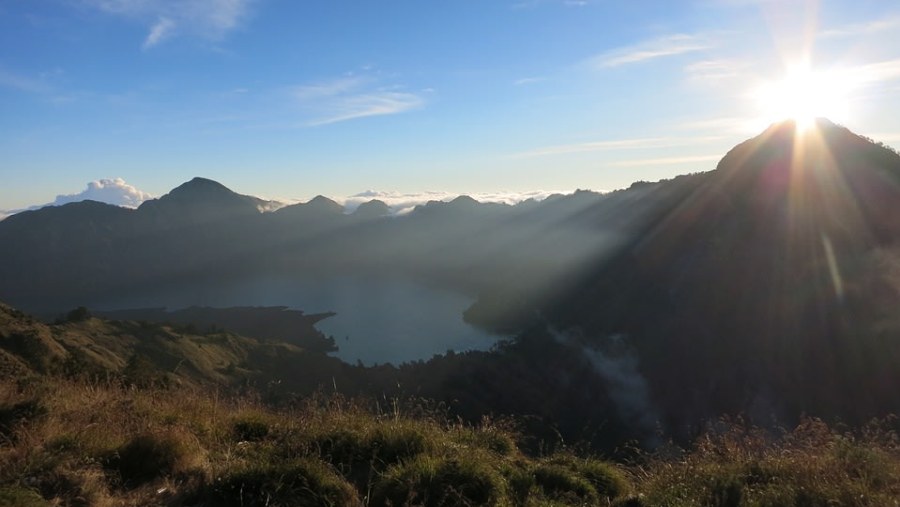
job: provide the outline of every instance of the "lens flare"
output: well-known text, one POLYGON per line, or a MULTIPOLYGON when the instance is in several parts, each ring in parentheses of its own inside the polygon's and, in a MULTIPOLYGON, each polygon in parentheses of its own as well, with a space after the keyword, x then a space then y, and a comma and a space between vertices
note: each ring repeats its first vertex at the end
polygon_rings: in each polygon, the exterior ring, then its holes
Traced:
POLYGON ((841 124, 848 120, 848 105, 850 93, 850 76, 836 69, 824 71, 811 69, 808 65, 794 66, 779 80, 764 83, 756 90, 755 97, 757 101, 761 118, 767 124, 788 120, 793 120, 798 131, 805 131, 814 124, 816 118, 824 117, 841 124))

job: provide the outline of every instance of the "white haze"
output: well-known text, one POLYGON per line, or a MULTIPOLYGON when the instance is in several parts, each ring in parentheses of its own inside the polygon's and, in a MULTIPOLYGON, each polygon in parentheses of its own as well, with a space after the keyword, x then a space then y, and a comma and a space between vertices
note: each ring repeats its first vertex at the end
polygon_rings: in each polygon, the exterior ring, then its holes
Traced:
POLYGON ((586 345, 568 333, 563 333, 550 328, 550 334, 560 343, 579 348, 596 373, 606 381, 610 397, 615 404, 622 419, 643 429, 649 442, 656 438, 653 432, 660 419, 658 410, 651 401, 649 387, 646 378, 639 372, 637 355, 630 347, 625 336, 617 334, 605 337, 602 348, 586 345))
POLYGON ((359 205, 372 200, 379 200, 384 202, 390 207, 392 214, 401 215, 409 212, 419 205, 423 205, 431 201, 439 201, 448 202, 462 195, 467 195, 482 203, 501 203, 513 205, 529 199, 539 201, 555 194, 572 194, 572 190, 553 191, 547 190, 541 190, 522 192, 481 192, 465 194, 439 191, 431 191, 407 193, 387 191, 379 191, 369 190, 338 200, 338 202, 344 205, 346 212, 353 212, 359 205))

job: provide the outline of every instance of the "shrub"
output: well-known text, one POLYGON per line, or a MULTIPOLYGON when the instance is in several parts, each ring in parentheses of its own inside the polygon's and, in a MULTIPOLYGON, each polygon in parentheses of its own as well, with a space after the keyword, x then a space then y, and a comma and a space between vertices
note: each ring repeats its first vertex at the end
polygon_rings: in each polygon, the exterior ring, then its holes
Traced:
POLYGON ((377 505, 408 506, 436 506, 447 507, 454 506, 497 505, 505 500, 505 485, 502 477, 479 457, 438 458, 429 456, 422 456, 414 460, 391 468, 376 485, 373 504, 377 505))
POLYGON ((127 488, 137 486, 160 477, 187 472, 192 463, 196 461, 198 449, 191 449, 184 438, 173 432, 159 433, 147 433, 136 436, 117 450, 114 455, 107 460, 108 467, 118 472, 123 486, 127 488))
POLYGON ((0 488, 0 505, 22 507, 49 507, 50 503, 45 500, 36 492, 30 489, 18 486, 5 486, 0 488))
POLYGON ((324 460, 329 462, 345 473, 361 467, 384 470, 392 465, 419 455, 430 448, 429 440, 421 428, 414 425, 389 423, 380 423, 371 428, 332 428, 325 432, 313 436, 313 443, 324 460))
POLYGON ((269 435, 270 429, 269 424, 261 418, 253 416, 249 416, 234 421, 232 427, 234 438, 238 441, 260 441, 269 435))
POLYGON ((31 399, 9 405, 0 407, 0 436, 9 439, 13 439, 14 431, 18 426, 46 415, 47 411, 46 407, 39 401, 35 399, 31 399))
POLYGON ((455 439, 461 443, 472 446, 484 449, 500 455, 507 456, 512 455, 517 449, 515 441, 508 433, 493 427, 475 429, 465 428, 461 428, 457 430, 455 439))
POLYGON ((321 462, 305 459, 290 463, 272 464, 256 463, 228 473, 216 480, 209 490, 209 504, 227 507, 233 506, 246 507, 265 506, 269 507, 316 506, 355 506, 361 504, 355 489, 346 481, 321 462))
POLYGON ((514 463, 516 464, 507 465, 502 468, 501 472, 505 478, 508 486, 508 493, 515 505, 525 505, 526 501, 536 487, 534 475, 530 471, 525 463, 514 463))
POLYGON ((66 319, 67 322, 81 322, 89 320, 92 316, 90 312, 85 306, 80 306, 67 313, 66 319))
POLYGON ((580 476, 576 472, 565 466, 547 463, 542 463, 534 469, 535 482, 547 497, 569 502, 594 504, 598 502, 598 495, 596 491, 588 480, 580 476))
POLYGON ((626 493, 629 489, 629 485, 623 473, 611 464, 596 460, 587 459, 585 460, 578 460, 575 464, 577 472, 591 484, 599 495, 611 498, 616 498, 626 493))

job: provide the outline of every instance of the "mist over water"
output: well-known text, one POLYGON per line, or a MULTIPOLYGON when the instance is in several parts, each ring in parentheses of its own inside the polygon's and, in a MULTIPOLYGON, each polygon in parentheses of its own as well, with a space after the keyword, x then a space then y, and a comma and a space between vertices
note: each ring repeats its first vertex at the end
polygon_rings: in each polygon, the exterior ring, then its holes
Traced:
POLYGON ((403 279, 365 276, 347 276, 312 278, 298 278, 270 275, 223 281, 211 281, 158 290, 142 290, 140 294, 118 296, 114 299, 92 302, 91 309, 112 310, 165 307, 171 311, 193 306, 206 306, 220 308, 239 306, 284 306, 310 314, 332 312, 337 314, 318 323, 316 327, 327 336, 333 336, 339 349, 334 355, 347 362, 361 361, 367 365, 390 362, 394 364, 428 358, 448 351, 487 350, 501 337, 487 333, 464 322, 462 312, 475 300, 468 296, 403 279))

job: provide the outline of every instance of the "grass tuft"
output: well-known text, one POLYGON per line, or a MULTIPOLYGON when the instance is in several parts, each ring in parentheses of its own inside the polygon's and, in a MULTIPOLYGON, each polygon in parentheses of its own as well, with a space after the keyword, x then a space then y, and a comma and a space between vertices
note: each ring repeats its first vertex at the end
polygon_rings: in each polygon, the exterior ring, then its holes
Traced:
POLYGON ((229 472, 217 479, 208 491, 209 504, 227 507, 246 507, 265 506, 269 507, 356 506, 361 504, 356 491, 353 486, 320 461, 308 459, 301 459, 292 463, 280 464, 253 463, 229 472))

